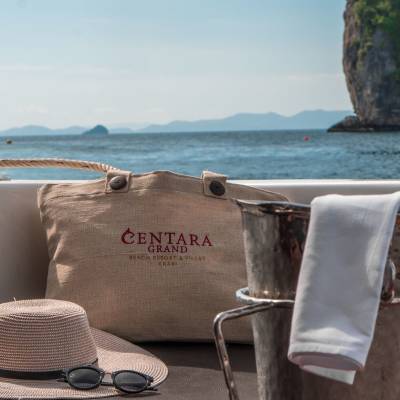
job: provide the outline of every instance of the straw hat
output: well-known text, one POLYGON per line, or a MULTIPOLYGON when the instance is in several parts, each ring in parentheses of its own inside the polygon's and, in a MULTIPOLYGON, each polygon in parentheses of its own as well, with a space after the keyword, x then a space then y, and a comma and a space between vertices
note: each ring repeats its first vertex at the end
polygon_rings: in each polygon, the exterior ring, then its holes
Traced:
POLYGON ((48 299, 44 300, 26 300, 0 304, 0 399, 84 399, 108 397, 122 395, 114 387, 102 386, 92 390, 83 391, 74 389, 66 383, 51 379, 43 380, 47 373, 83 365, 91 364, 98 360, 98 366, 108 372, 120 370, 133 370, 147 374, 154 378, 154 386, 158 385, 166 379, 168 371, 165 364, 146 351, 126 341, 108 333, 89 327, 87 316, 83 308, 73 303, 48 299), (35 378, 42 377, 34 380, 29 373, 35 373, 35 378), (15 373, 20 377, 25 379, 15 379, 15 373))

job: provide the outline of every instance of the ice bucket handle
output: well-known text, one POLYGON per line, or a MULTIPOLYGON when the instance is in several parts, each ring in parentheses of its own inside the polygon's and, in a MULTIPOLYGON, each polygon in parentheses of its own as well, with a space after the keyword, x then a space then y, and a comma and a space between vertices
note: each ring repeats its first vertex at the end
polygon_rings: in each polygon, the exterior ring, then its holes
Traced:
MULTIPOLYGON (((240 400, 235 382, 225 341, 222 328, 225 321, 232 320, 274 308, 292 308, 295 300, 287 299, 258 298, 250 296, 248 287, 237 290, 236 295, 237 300, 245 305, 240 307, 222 312, 215 317, 213 327, 213 332, 218 356, 225 380, 230 400, 240 400)), ((394 284, 396 277, 396 268, 393 262, 388 258, 385 269, 381 298, 381 306, 391 306, 400 305, 400 297, 395 297, 394 284)))
MULTIPOLYGON (((273 307, 284 308, 292 307, 294 300, 280 300, 254 299, 254 303, 250 303, 247 298, 246 302, 248 305, 225 311, 220 313, 215 317, 213 325, 213 331, 217 352, 221 367, 222 368, 230 400, 239 400, 239 397, 232 370, 229 357, 227 350, 222 328, 224 322, 230 320, 253 314, 273 308, 273 307)), ((243 289, 239 289, 236 293, 236 297, 239 298, 242 296, 241 292, 249 289, 245 288, 243 289)), ((248 298, 247 294, 244 295, 248 298)))

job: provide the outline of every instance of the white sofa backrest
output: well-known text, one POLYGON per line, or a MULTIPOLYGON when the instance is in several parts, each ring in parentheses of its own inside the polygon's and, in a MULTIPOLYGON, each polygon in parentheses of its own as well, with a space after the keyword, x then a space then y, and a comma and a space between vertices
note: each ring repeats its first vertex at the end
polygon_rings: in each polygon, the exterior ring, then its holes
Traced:
MULTIPOLYGON (((41 225, 36 199, 37 189, 45 182, 35 181, 1 181, 0 186, 0 252, 1 256, 0 273, 0 302, 9 301, 15 299, 39 298, 44 297, 45 291, 48 262, 48 256, 45 235, 41 225)), ((352 194, 369 194, 388 193, 400 190, 400 181, 307 181, 296 180, 292 181, 240 181, 243 183, 279 192, 285 195, 293 201, 303 203, 308 203, 316 196, 329 193, 352 194)))
POLYGON ((39 185, 0 182, 0 252, 1 256, 0 277, 0 302, 9 301, 14 298, 18 300, 29 298, 37 298, 44 297, 48 263, 48 255, 44 232, 41 226, 39 212, 36 204, 36 193, 39 185))

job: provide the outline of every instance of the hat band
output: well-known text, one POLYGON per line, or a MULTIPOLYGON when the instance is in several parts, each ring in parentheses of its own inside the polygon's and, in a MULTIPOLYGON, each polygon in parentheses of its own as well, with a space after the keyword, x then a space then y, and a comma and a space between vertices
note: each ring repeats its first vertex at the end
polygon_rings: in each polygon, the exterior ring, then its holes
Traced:
MULTIPOLYGON (((30 380, 52 380, 60 378, 65 370, 39 371, 41 372, 31 371, 18 371, 12 370, 0 369, 0 377, 3 378, 13 379, 30 380)), ((96 365, 98 361, 97 357, 93 362, 83 365, 82 366, 96 365)), ((81 367, 80 366, 72 367, 73 368, 81 367)))

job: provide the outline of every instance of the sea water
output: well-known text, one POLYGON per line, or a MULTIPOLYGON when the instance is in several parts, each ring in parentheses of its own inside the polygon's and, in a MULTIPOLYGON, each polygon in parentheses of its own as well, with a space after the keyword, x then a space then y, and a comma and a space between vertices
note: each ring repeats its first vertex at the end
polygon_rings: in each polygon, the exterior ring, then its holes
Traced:
MULTIPOLYGON (((37 136, 11 137, 13 144, 5 144, 5 138, 0 138, 0 158, 62 158, 98 161, 138 173, 156 170, 169 170, 185 174, 199 176, 203 170, 210 170, 228 175, 232 179, 335 179, 342 178, 365 179, 400 179, 400 133, 330 133, 322 131, 280 131, 230 132, 114 134, 102 136, 37 136)), ((7 169, 0 172, 13 179, 83 179, 95 177, 100 174, 60 169, 7 169)))

